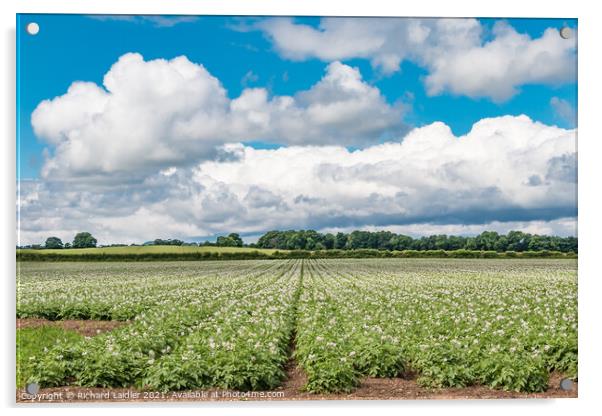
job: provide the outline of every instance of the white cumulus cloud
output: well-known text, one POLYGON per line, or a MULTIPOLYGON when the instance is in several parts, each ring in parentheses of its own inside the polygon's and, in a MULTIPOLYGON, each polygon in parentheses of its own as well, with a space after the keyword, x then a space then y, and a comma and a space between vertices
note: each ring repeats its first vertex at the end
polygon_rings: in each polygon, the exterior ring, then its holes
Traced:
POLYGON ((539 39, 519 33, 507 23, 500 21, 493 26, 491 39, 485 38, 485 31, 477 19, 438 19, 386 18, 322 18, 318 28, 296 23, 291 18, 271 18, 256 24, 273 42, 277 51, 284 57, 295 60, 316 58, 327 61, 361 58, 369 59, 373 66, 379 68, 385 73, 400 71, 400 62, 409 60, 427 69, 428 73, 425 79, 426 92, 433 96, 444 92, 476 98, 487 97, 495 101, 504 101, 516 94, 521 85, 530 84, 556 85, 576 80, 576 38, 564 39, 559 36, 558 28, 548 28, 539 39))
POLYGON ((219 80, 210 74, 202 65, 193 63, 183 56, 168 60, 160 59, 145 61, 140 54, 130 53, 121 57, 104 76, 103 87, 87 82, 74 82, 64 95, 41 102, 32 114, 32 125, 37 136, 53 146, 42 170, 43 177, 90 177, 123 173, 129 175, 145 175, 159 168, 188 165, 201 159, 216 157, 216 147, 225 143, 258 140, 270 141, 285 144, 332 143, 343 145, 363 145, 377 142, 383 138, 398 135, 403 131, 401 107, 389 105, 378 89, 365 83, 357 69, 337 62, 328 65, 324 77, 308 90, 299 92, 293 96, 270 96, 265 88, 250 88, 243 90, 240 96, 231 100, 219 80))
POLYGON ((502 231, 508 228, 569 234, 574 227, 576 215, 576 132, 536 122, 525 116, 507 116, 480 120, 465 136, 455 136, 447 125, 439 122, 415 129, 400 139, 353 151, 341 146, 293 146, 276 149, 261 150, 239 144, 225 144, 217 160, 202 160, 192 166, 157 169, 138 184, 77 183, 39 180, 21 183, 21 243, 41 242, 52 233, 69 240, 77 230, 91 231, 102 243, 144 241, 155 238, 192 238, 229 232, 256 235, 271 229, 307 228, 322 229, 390 229, 412 233, 457 232, 474 233, 488 228, 502 231))

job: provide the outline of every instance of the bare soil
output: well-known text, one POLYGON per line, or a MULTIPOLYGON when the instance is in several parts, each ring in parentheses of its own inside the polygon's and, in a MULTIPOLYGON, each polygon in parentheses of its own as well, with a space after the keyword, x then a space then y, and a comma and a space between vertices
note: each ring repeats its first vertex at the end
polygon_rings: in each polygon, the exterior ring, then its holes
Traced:
POLYGON ((54 326, 62 328, 66 330, 71 330, 76 332, 85 336, 94 336, 114 329, 127 324, 127 322, 121 321, 82 320, 68 320, 52 321, 44 319, 34 318, 18 318, 16 322, 17 329, 24 328, 35 328, 43 326, 54 326))
POLYGON ((419 386, 416 381, 416 377, 406 378, 380 378, 368 377, 364 378, 356 390, 347 394, 315 394, 302 391, 307 379, 300 367, 296 366, 287 369, 288 378, 277 391, 284 391, 284 400, 375 400, 452 399, 489 399, 512 398, 576 398, 578 391, 578 382, 573 383, 574 390, 567 391, 560 389, 560 381, 565 378, 562 374, 554 373, 550 375, 548 391, 540 393, 525 393, 497 390, 484 386, 473 386, 462 388, 453 388, 431 389, 419 386))
POLYGON ((75 386, 41 389, 37 396, 28 396, 23 388, 16 391, 16 401, 20 403, 39 403, 104 402, 193 402, 238 401, 293 401, 316 400, 416 400, 433 399, 444 400, 467 399, 517 399, 574 398, 578 397, 578 382, 574 383, 573 390, 567 391, 560 389, 560 382, 564 377, 558 373, 551 373, 548 391, 540 393, 524 393, 495 390, 485 386, 474 386, 462 388, 429 389, 419 386, 414 379, 390 378, 365 378, 356 390, 348 394, 314 394, 301 391, 306 381, 306 377, 298 366, 288 368, 288 378, 281 387, 269 392, 241 392, 221 390, 202 390, 164 393, 123 388, 106 389, 102 388, 83 388, 75 386))

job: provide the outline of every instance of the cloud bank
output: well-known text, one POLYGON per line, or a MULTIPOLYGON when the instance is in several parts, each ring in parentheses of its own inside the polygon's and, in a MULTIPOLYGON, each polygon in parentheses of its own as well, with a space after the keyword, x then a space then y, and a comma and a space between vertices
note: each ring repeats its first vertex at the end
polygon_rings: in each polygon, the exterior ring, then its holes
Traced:
POLYGON ((73 182, 41 180, 21 182, 21 244, 40 242, 51 234, 69 240, 77 231, 90 230, 102 243, 142 241, 159 237, 188 239, 228 232, 256 235, 271 229, 305 228, 322 229, 391 229, 410 233, 455 232, 471 233, 489 227, 503 231, 504 227, 564 235, 572 234, 576 228, 576 131, 545 125, 523 116, 507 116, 480 120, 466 136, 455 137, 447 125, 439 122, 415 129, 399 139, 353 151, 339 145, 316 146, 308 145, 262 150, 234 143, 221 146, 221 157, 188 165, 157 169, 136 183, 73 182))
POLYGON ((491 38, 487 37, 483 26, 475 19, 351 18, 322 18, 318 27, 295 23, 291 18, 273 18, 257 23, 257 27, 265 33, 273 43, 275 48, 283 57, 293 60, 303 60, 317 58, 326 62, 356 58, 368 59, 374 67, 387 74, 399 71, 401 62, 407 60, 415 63, 428 71, 424 84, 429 95, 437 95, 445 92, 476 98, 485 97, 497 102, 508 100, 517 93, 521 85, 530 84, 558 85, 573 81, 576 75, 576 38, 564 39, 559 36, 558 28, 548 28, 541 37, 535 39, 520 33, 503 21, 497 22, 492 29, 491 38))

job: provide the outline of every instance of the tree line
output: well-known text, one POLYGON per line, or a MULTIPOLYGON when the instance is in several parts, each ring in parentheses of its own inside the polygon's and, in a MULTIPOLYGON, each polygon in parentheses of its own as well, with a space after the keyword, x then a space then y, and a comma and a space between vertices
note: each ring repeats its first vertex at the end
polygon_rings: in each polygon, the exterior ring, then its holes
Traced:
MULTIPOLYGON (((231 233, 226 236, 218 236, 215 242, 190 243, 177 239, 155 239, 142 245, 181 245, 232 247, 246 247, 272 249, 317 251, 324 250, 367 250, 408 251, 450 251, 463 250, 470 251, 517 252, 533 252, 546 251, 568 253, 578 253, 578 241, 576 237, 563 237, 532 234, 519 231, 511 231, 506 234, 500 234, 494 231, 486 231, 473 237, 440 234, 416 238, 387 231, 354 231, 350 233, 320 233, 314 230, 291 230, 281 231, 275 230, 264 233, 255 244, 245 244, 239 234, 231 233)), ((21 247, 37 249, 88 248, 97 247, 97 240, 88 232, 80 232, 74 238, 72 243, 64 243, 57 237, 49 237, 43 245, 35 245, 21 247)), ((127 246, 124 244, 113 244, 112 246, 127 246)))
POLYGON ((81 248, 93 248, 97 246, 97 239, 92 236, 90 232, 78 232, 75 236, 72 242, 63 242, 60 238, 53 236, 47 238, 44 245, 36 244, 23 246, 18 248, 41 249, 58 249, 81 248))
MULTIPOLYGON (((72 243, 68 242, 64 242, 58 237, 54 236, 48 237, 43 245, 39 244, 26 245, 22 246, 17 246, 17 248, 28 249, 59 249, 82 248, 92 248, 97 247, 97 239, 92 236, 90 232, 81 232, 76 234, 72 243)), ((231 233, 226 236, 218 236, 216 242, 211 242, 207 241, 198 243, 194 242, 188 242, 178 239, 162 239, 158 238, 141 244, 143 246, 155 245, 160 246, 208 246, 231 247, 244 247, 243 241, 239 234, 235 233, 231 233)), ((108 245, 103 245, 100 247, 125 247, 129 244, 110 244, 108 245)), ((128 246, 139 246, 141 245, 132 243, 128 246)))
POLYGON ((312 230, 294 230, 280 231, 274 230, 262 235, 254 247, 261 248, 291 250, 349 250, 368 249, 402 251, 407 250, 423 251, 436 250, 442 250, 449 251, 458 250, 503 252, 508 251, 522 252, 531 251, 557 251, 565 253, 578 253, 578 241, 576 237, 562 237, 532 234, 519 231, 511 231, 506 234, 500 234, 494 231, 486 231, 474 237, 470 237, 440 234, 416 238, 387 231, 354 231, 350 233, 322 233, 312 230))

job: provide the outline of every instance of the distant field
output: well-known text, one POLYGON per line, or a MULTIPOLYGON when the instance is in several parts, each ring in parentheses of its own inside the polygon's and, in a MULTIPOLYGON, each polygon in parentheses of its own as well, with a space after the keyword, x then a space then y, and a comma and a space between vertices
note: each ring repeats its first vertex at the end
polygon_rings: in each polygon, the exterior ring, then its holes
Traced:
POLYGON ((267 254, 271 254, 276 251, 285 252, 288 250, 280 250, 242 247, 226 247, 204 246, 200 247, 192 246, 152 246, 135 246, 113 247, 90 248, 78 249, 42 249, 38 250, 26 249, 18 249, 16 253, 23 252, 33 252, 43 254, 82 255, 81 254, 138 254, 159 253, 196 253, 201 252, 224 253, 236 253, 253 252, 255 251, 267 254))

